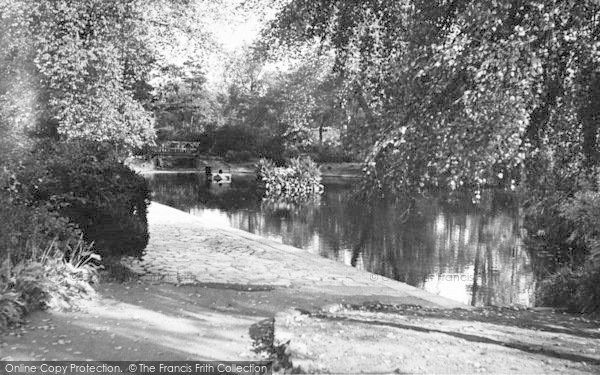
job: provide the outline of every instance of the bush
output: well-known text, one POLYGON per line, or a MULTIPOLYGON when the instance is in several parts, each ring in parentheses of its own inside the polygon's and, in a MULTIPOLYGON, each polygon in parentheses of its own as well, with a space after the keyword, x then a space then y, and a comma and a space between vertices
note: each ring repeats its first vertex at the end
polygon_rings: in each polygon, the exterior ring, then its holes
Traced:
POLYGON ((318 166, 309 158, 295 158, 290 160, 289 166, 285 167, 278 167, 272 162, 262 158, 257 165, 257 177, 263 182, 267 197, 271 198, 300 199, 321 194, 323 190, 321 183, 321 173, 318 166))
POLYGON ((40 255, 52 244, 64 248, 75 245, 79 240, 82 234, 78 228, 67 219, 59 216, 57 212, 52 212, 46 205, 36 206, 27 205, 24 198, 18 192, 24 188, 16 179, 16 175, 5 169, 0 172, 0 213, 0 221, 2 225, 2 231, 0 231, 0 264, 8 259, 11 263, 15 264, 27 259, 33 259, 40 255))
POLYGON ((213 136, 214 142, 211 151, 212 153, 221 157, 225 157, 228 151, 238 152, 245 151, 255 155, 258 139, 257 132, 254 130, 246 126, 234 126, 226 125, 215 130, 213 136))
POLYGON ((226 125, 219 127, 209 127, 204 133, 185 136, 182 136, 172 133, 159 132, 158 139, 161 140, 195 141, 200 143, 198 147, 198 153, 215 155, 221 157, 229 162, 243 162, 251 160, 255 158, 264 158, 273 160, 279 165, 283 165, 286 158, 297 156, 297 151, 290 147, 286 147, 285 139, 281 135, 273 134, 273 129, 262 127, 254 127, 246 125, 226 125))
POLYGON ((160 156, 156 166, 162 169, 180 169, 184 168, 191 169, 196 169, 196 158, 193 156, 184 158, 165 156, 160 156))
POLYGON ((227 161, 232 162, 241 162, 250 160, 254 158, 264 158, 274 160, 277 164, 282 165, 284 161, 284 155, 286 151, 283 138, 278 136, 273 136, 270 130, 262 128, 254 128, 242 125, 226 125, 212 131, 207 137, 212 139, 212 146, 209 153, 222 157, 227 161))
POLYGON ((289 147, 286 148, 284 139, 282 137, 274 136, 269 136, 265 134, 261 138, 259 143, 257 146, 256 156, 259 158, 269 159, 279 166, 283 166, 285 164, 286 158, 292 158, 298 156, 297 150, 295 150, 289 147))
MULTIPOLYGON (((58 174, 54 176, 52 166, 64 164, 63 169, 69 164, 65 161, 57 162, 63 155, 54 149, 41 151, 14 171, 9 171, 5 166, 0 172, 0 220, 3 224, 3 229, 0 233, 0 331, 19 323, 27 312, 40 308, 52 307, 62 309, 76 306, 78 299, 91 297, 95 293, 91 285, 97 282, 100 257, 93 252, 93 246, 84 240, 84 234, 79 227, 61 214, 87 202, 88 198, 77 194, 77 190, 71 191, 61 190, 57 187, 63 178, 62 187, 66 185, 65 181, 72 176, 58 174)), ((70 165, 77 171, 80 167, 73 157, 70 165)))
POLYGON ((3 208, 0 212, 0 219, 3 224, 3 229, 0 233, 0 262, 7 260, 15 264, 27 259, 34 259, 52 244, 61 248, 68 248, 75 245, 82 235, 81 231, 67 219, 59 216, 56 212, 51 212, 45 207, 30 207, 12 202, 0 194, 0 203, 3 208))
POLYGON ((310 148, 309 152, 313 159, 318 163, 338 163, 353 162, 357 160, 353 155, 346 152, 340 145, 326 144, 322 145, 315 145, 310 148))
POLYGON ((572 229, 567 241, 574 246, 585 248, 585 254, 593 266, 600 269, 600 193, 595 191, 585 190, 576 193, 573 198, 569 199, 560 206, 560 217, 569 222, 572 229))
POLYGON ((96 250, 103 255, 140 255, 148 242, 147 221, 146 216, 150 195, 146 180, 118 161, 110 147, 90 142, 71 142, 42 146, 20 169, 15 178, 20 184, 21 194, 29 204, 39 207, 47 207, 76 224, 82 231, 86 241, 95 243, 96 250))
POLYGON ((564 307, 570 311, 578 311, 577 304, 576 293, 579 282, 580 276, 569 268, 563 268, 547 277, 540 283, 536 291, 536 304, 542 306, 564 307))
POLYGON ((544 277, 555 272, 564 267, 574 267, 584 263, 586 255, 586 250, 580 243, 570 242, 569 238, 575 229, 572 222, 564 218, 561 214, 561 205, 568 199, 565 195, 555 191, 543 197, 534 199, 526 203, 524 226, 527 231, 527 236, 523 241, 535 259, 535 271, 538 278, 544 277))
POLYGON ((52 243, 43 253, 34 258, 24 260, 13 266, 9 258, 3 262, 0 268, 0 331, 20 323, 27 312, 42 308, 67 309, 77 306, 80 299, 87 299, 95 295, 92 285, 98 282, 98 267, 97 262, 101 258, 92 252, 92 246, 80 239, 76 246, 65 249, 58 248, 56 243, 52 243))
POLYGON ((566 308, 568 312, 581 313, 600 314, 600 280, 600 269, 588 266, 574 271, 569 268, 563 268, 548 277, 541 282, 536 291, 536 304, 541 305, 566 308))
POLYGON ((528 206, 525 224, 528 231, 526 243, 536 259, 538 277, 543 278, 536 293, 538 304, 561 307, 573 312, 600 313, 600 262, 600 194, 593 189, 593 185, 585 182, 577 185, 581 190, 572 194, 555 190, 545 194, 528 206))
POLYGON ((229 162, 245 162, 250 161, 253 157, 253 153, 247 150, 240 151, 236 151, 231 150, 227 151, 224 157, 224 161, 229 162))
POLYGON ((3 224, 3 229, 0 233, 0 331, 21 322, 24 315, 28 312, 39 308, 56 307, 64 308, 74 306, 77 299, 93 295, 91 284, 96 281, 98 256, 91 252, 92 246, 84 241, 82 232, 67 219, 52 211, 45 205, 34 206, 25 204, 26 199, 18 192, 24 188, 17 182, 15 175, 4 170, 0 175, 0 204, 3 208, 0 212, 0 220, 3 224))

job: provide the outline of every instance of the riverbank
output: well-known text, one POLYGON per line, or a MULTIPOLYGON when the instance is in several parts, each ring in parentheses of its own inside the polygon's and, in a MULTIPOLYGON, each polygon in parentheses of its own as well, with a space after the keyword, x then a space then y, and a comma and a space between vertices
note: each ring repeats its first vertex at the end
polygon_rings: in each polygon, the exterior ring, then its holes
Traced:
POLYGON ((99 287, 99 298, 77 312, 39 312, 29 316, 29 323, 1 338, 0 359, 186 360, 249 360, 262 358, 266 354, 252 351, 257 327, 270 324, 273 331, 271 348, 283 345, 285 359, 304 371, 354 373, 358 372, 413 373, 450 372, 465 373, 482 372, 547 373, 553 371, 575 373, 598 373, 600 360, 600 326, 584 319, 550 312, 473 309, 407 285, 372 274, 242 231, 220 227, 170 207, 152 203, 149 210, 150 241, 143 260, 125 259, 124 263, 138 274, 137 279, 122 284, 106 282, 99 287))
POLYGON ((179 284, 212 283, 254 285, 272 288, 276 287, 289 288, 289 293, 312 292, 341 296, 360 296, 374 300, 381 298, 399 303, 418 303, 423 305, 453 308, 463 306, 458 303, 393 280, 348 266, 332 260, 240 230, 219 226, 214 223, 161 204, 153 202, 149 209, 149 228, 151 237, 143 259, 127 258, 122 262, 140 276, 141 280, 174 282, 179 284))
MULTIPOLYGON (((321 172, 323 177, 356 178, 361 178, 363 165, 360 163, 324 163, 320 165, 321 172)), ((150 162, 145 162, 138 159, 131 158, 126 160, 126 164, 136 172, 144 174, 177 173, 204 173, 204 168, 184 168, 158 169, 150 162)), ((240 163, 226 163, 220 159, 213 158, 200 161, 205 164, 210 165, 211 161, 216 160, 217 165, 226 165, 231 174, 255 174, 257 161, 253 161, 240 163)))

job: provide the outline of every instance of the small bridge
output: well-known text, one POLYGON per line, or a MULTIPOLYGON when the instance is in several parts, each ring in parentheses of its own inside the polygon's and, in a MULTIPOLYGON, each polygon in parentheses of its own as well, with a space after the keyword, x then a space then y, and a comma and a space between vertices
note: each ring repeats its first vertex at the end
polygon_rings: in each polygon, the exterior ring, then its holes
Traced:
POLYGON ((197 142, 170 141, 161 143, 156 147, 151 150, 151 156, 160 155, 197 155, 201 143, 197 142))
POLYGON ((221 158, 215 157, 208 157, 199 153, 200 142, 171 141, 167 141, 162 143, 150 150, 149 155, 155 167, 160 168, 170 168, 176 165, 180 166, 185 165, 189 168, 193 168, 204 171, 206 167, 210 167, 216 171, 221 169, 225 171, 231 170, 229 164, 224 162, 221 158))
POLYGON ((152 148, 148 154, 156 168, 171 168, 177 166, 182 166, 190 168, 198 168, 202 167, 198 163, 198 152, 199 142, 166 141, 158 144, 157 146, 152 148))

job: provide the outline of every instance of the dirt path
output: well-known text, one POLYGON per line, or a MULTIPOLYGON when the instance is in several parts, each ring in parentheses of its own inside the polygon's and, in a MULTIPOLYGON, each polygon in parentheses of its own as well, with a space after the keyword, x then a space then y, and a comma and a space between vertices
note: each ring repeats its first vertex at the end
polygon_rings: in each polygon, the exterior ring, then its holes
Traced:
POLYGON ((509 309, 430 309, 413 306, 386 306, 379 304, 369 304, 365 306, 338 305, 316 313, 292 311, 277 314, 274 325, 275 345, 289 342, 286 349, 287 358, 298 371, 313 373, 450 373, 547 374, 551 373, 600 374, 600 324, 576 317, 548 312, 516 311, 509 309))
MULTIPOLYGON (((256 285, 217 284, 189 285, 155 284, 147 282, 132 282, 124 284, 110 283, 100 285, 98 299, 90 302, 76 312, 37 312, 29 316, 27 324, 0 337, 0 360, 230 360, 243 360, 260 359, 259 355, 253 352, 253 343, 249 335, 251 325, 294 307, 313 311, 327 305, 346 302, 359 303, 380 298, 392 302, 401 300, 388 297, 353 296, 325 293, 290 293, 290 289, 256 285)), ((416 304, 420 299, 412 299, 416 304)))
POLYGON ((188 285, 150 284, 142 281, 123 284, 105 283, 99 288, 100 298, 90 303, 80 312, 40 312, 30 315, 27 325, 0 337, 0 360, 259 360, 261 356, 254 352, 250 332, 255 324, 274 317, 276 343, 288 342, 287 353, 294 366, 308 372, 349 373, 541 373, 600 373, 600 325, 568 315, 501 309, 466 310, 458 309, 437 309, 364 303, 369 298, 316 293, 290 293, 287 288, 226 284, 188 285))

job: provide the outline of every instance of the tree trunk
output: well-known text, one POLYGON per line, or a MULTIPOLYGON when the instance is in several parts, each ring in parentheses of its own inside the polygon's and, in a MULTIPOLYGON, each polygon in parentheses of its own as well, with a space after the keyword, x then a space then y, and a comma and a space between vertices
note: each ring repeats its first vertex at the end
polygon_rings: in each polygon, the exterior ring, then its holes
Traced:
POLYGON ((324 123, 324 114, 321 118, 321 121, 319 127, 319 145, 322 145, 323 141, 324 123))
POLYGON ((599 155, 597 147, 598 135, 598 130, 600 118, 600 87, 597 86, 600 84, 600 78, 599 74, 590 74, 589 85, 587 89, 587 94, 584 98, 585 102, 580 109, 580 117, 582 125, 583 141, 583 152, 585 156, 585 166, 588 170, 596 166, 599 160, 599 155))

